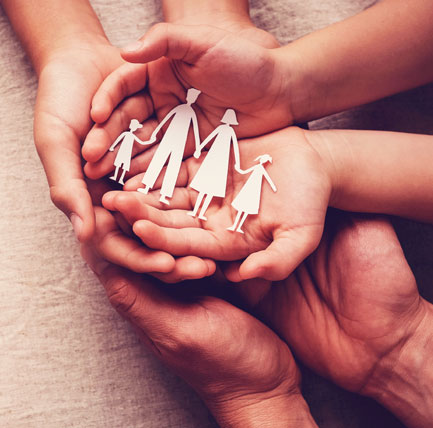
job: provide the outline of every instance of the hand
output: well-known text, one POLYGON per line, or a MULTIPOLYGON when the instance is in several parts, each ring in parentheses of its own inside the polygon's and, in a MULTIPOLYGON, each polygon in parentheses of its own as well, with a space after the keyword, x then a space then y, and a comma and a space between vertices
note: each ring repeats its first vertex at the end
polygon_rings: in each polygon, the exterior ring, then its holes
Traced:
MULTIPOLYGON (((430 427, 433 393, 430 388, 432 375, 421 372, 431 367, 429 348, 423 343, 415 349, 413 344, 425 335, 433 336, 433 306, 420 297, 413 275, 405 259, 397 238, 390 224, 382 219, 372 219, 367 216, 351 216, 334 212, 328 219, 324 237, 317 251, 299 267, 293 275, 277 286, 264 287, 267 291, 254 301, 255 311, 288 343, 299 358, 314 370, 345 388, 377 399, 406 422, 409 426, 430 427), (408 394, 401 400, 401 394, 408 394), (419 350, 424 347, 425 353, 419 350)), ((248 295, 251 289, 245 286, 243 291, 248 295)))
MULTIPOLYGON (((198 193, 188 186, 200 165, 192 158, 184 162, 169 210, 164 211, 158 201, 157 189, 154 194, 144 195, 133 192, 110 193, 104 196, 103 203, 107 209, 121 212, 133 227, 134 232, 148 247, 165 251, 178 256, 192 255, 226 261, 237 260, 247 257, 240 267, 238 280, 258 277, 274 280, 283 280, 319 245, 331 189, 329 177, 316 150, 306 140, 304 131, 298 128, 290 128, 265 136, 240 143, 240 153, 243 165, 254 166, 256 157, 268 152, 275 160, 274 164, 265 164, 266 170, 278 189, 276 195, 264 179, 259 215, 249 216, 243 226, 244 234, 231 232, 226 230, 233 222, 236 211, 230 204, 247 180, 246 175, 235 173, 229 174, 225 199, 214 198, 206 213, 208 220, 203 222, 186 214, 193 209, 198 193)), ((137 176, 126 183, 124 190, 135 190, 140 184, 141 176, 137 176)))
POLYGON ((300 375, 289 349, 270 329, 253 317, 224 300, 205 293, 226 293, 227 289, 212 282, 202 282, 186 283, 177 287, 166 288, 154 280, 144 278, 108 264, 98 257, 89 246, 83 245, 82 251, 83 256, 98 276, 105 288, 110 302, 120 314, 130 321, 146 346, 160 359, 192 386, 203 399, 220 424, 225 427, 261 427, 265 426, 282 427, 315 426, 308 409, 299 389, 300 375))
MULTIPOLYGON (((83 156, 88 162, 85 167, 86 176, 94 179, 102 177, 112 170, 113 158, 105 155, 108 147, 127 126, 127 117, 138 117, 143 120, 154 112, 160 122, 170 110, 184 100, 186 91, 190 86, 178 72, 178 61, 172 61, 165 58, 161 58, 148 64, 126 64, 110 76, 94 97, 92 112, 92 119, 98 123, 87 137, 83 147, 83 156), (145 103, 133 100, 142 98, 142 89, 147 90, 151 97, 145 103)), ((267 53, 279 43, 268 33, 256 28, 242 19, 237 19, 230 15, 217 21, 211 16, 204 20, 200 16, 201 22, 212 22, 213 26, 224 27, 223 34, 214 29, 217 33, 247 44, 250 50, 250 60, 259 66, 260 60, 255 57, 256 50, 267 53)), ((224 75, 218 78, 212 91, 218 94, 217 98, 206 93, 201 94, 194 106, 198 114, 201 135, 208 135, 219 122, 226 107, 237 108, 230 98, 220 97, 222 91, 230 93, 231 89, 226 87, 228 82, 234 82, 233 76, 227 77, 230 71, 226 71, 227 81, 222 82, 224 75), (217 82, 222 85, 220 89, 216 88, 217 82)), ((261 110, 266 110, 265 102, 259 107, 252 104, 238 109, 241 133, 252 135, 263 133, 271 122, 267 117, 257 120, 261 110), (244 114, 241 109, 247 109, 244 114)), ((144 170, 150 161, 153 151, 149 150, 140 156, 135 157, 131 165, 130 175, 136 174, 144 170)), ((155 129, 156 123, 146 125, 141 134, 149 134, 155 129)), ((237 102, 246 103, 242 96, 241 86, 237 85, 237 89, 233 94, 240 97, 237 102)), ((184 151, 188 155, 194 154, 194 144, 191 140, 184 151)), ((289 114, 283 112, 284 123, 289 123, 289 114)), ((210 69, 220 73, 219 69, 214 63, 210 69)), ((214 76, 208 76, 207 82, 212 82, 214 76)), ((263 87, 263 82, 259 81, 258 89, 263 87)), ((265 99, 271 103, 270 96, 265 99)), ((184 63, 182 69, 188 69, 184 63)), ((244 82, 244 77, 238 77, 244 82)), ((199 72, 193 72, 198 76, 199 72)), ((272 117, 276 117, 275 112, 272 117)))
POLYGON ((117 49, 98 39, 97 42, 84 44, 71 42, 67 48, 52 53, 49 60, 41 70, 35 112, 35 144, 45 169, 50 188, 51 197, 55 205, 63 211, 71 220, 78 239, 87 240, 92 236, 94 229, 94 216, 91 198, 88 192, 82 171, 80 151, 81 142, 92 126, 89 114, 92 96, 105 77, 122 63, 117 49))

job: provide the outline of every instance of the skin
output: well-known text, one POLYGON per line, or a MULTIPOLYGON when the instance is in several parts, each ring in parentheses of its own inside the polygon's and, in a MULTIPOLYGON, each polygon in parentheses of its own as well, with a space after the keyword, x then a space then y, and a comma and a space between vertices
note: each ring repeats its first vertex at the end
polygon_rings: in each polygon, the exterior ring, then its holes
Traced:
MULTIPOLYGON (((239 279, 262 277, 272 280, 283 280, 319 245, 331 190, 331 182, 327 176, 322 160, 314 148, 308 143, 302 130, 298 128, 292 128, 267 136, 240 143, 241 166, 245 169, 258 162, 253 160, 263 153, 269 153, 278 165, 265 164, 265 168, 278 190, 275 194, 267 183, 263 184, 263 191, 259 214, 249 216, 243 225, 244 235, 225 230, 233 223, 236 212, 230 204, 248 178, 230 168, 226 198, 214 198, 207 212, 208 221, 186 215, 194 206, 198 193, 189 186, 201 162, 191 158, 185 161, 183 170, 169 210, 165 210, 158 202, 158 193, 144 196, 135 192, 114 192, 104 195, 103 204, 108 210, 120 212, 133 227, 134 233, 148 246, 180 256, 190 255, 228 261, 246 259, 239 268, 239 279)), ((125 190, 137 189, 141 178, 140 174, 126 183, 125 190)))
POLYGON ((197 284, 201 295, 191 303, 190 284, 176 289, 155 288, 143 279, 120 271, 99 258, 84 255, 106 288, 111 303, 138 328, 145 344, 157 351, 157 355, 196 388, 221 424, 226 426, 222 421, 252 421, 246 415, 265 415, 270 426, 285 417, 288 406, 274 412, 271 399, 269 403, 271 414, 266 413, 266 398, 255 401, 253 391, 266 389, 275 398, 273 385, 278 377, 270 366, 290 374, 284 386, 299 384, 290 359, 276 343, 272 332, 257 325, 258 321, 226 302, 218 300, 223 297, 264 320, 294 351, 299 358, 317 372, 349 390, 373 397, 397 415, 409 427, 428 427, 431 420, 432 374, 431 353, 419 351, 431 347, 433 311, 431 305, 420 297, 412 274, 393 230, 387 221, 360 215, 351 217, 344 213, 330 211, 324 236, 317 250, 286 280, 274 283, 264 280, 251 280, 224 289, 224 280, 216 278, 217 283, 197 284), (202 355, 209 355, 216 367, 224 360, 228 367, 239 365, 241 371, 230 374, 229 391, 224 391, 224 383, 217 385, 221 389, 216 402, 209 398, 215 391, 213 372, 207 368, 209 360, 202 355), (187 297, 180 302, 160 297, 171 290, 187 297), (243 388, 238 397, 233 397, 233 384, 239 382, 243 388), (211 296, 203 297, 202 293, 207 284, 212 287, 211 296), (262 375, 256 372, 258 359, 264 362, 262 375), (240 345, 241 354, 233 349, 233 336, 240 345), (231 402, 237 410, 233 412, 222 404, 231 402), (273 351, 269 355, 262 345, 265 341, 273 351), (253 382, 245 382, 243 368, 253 382), (225 344, 227 328, 232 338, 225 344), (248 405, 235 405, 237 398, 248 405), (247 386, 255 384, 256 388, 249 391, 247 386), (250 356, 254 356, 254 364, 249 364, 250 356), (207 374, 197 378, 202 369, 207 374), (227 324, 223 319, 237 320, 227 324), (179 318, 188 322, 179 323, 179 318), (199 335, 191 334, 201 330, 199 335))

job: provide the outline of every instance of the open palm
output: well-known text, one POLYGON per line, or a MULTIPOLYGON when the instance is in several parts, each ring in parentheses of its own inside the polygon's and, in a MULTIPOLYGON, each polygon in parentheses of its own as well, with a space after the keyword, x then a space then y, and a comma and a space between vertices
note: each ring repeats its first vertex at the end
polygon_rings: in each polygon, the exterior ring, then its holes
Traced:
MULTIPOLYGON (((241 142, 240 147, 241 167, 245 169, 255 163, 254 158, 267 152, 276 160, 273 165, 266 164, 267 171, 277 188, 277 194, 264 182, 259 215, 249 215, 243 226, 244 234, 228 231, 228 227, 232 225, 236 212, 230 204, 245 182, 246 176, 231 169, 228 179, 226 198, 213 198, 206 214, 208 221, 202 221, 186 214, 194 208, 197 192, 188 186, 198 169, 200 162, 192 158, 185 161, 169 209, 165 209, 158 201, 159 196, 157 190, 148 195, 142 195, 135 192, 124 192, 110 193, 104 196, 103 203, 107 209, 121 212, 133 226, 134 231, 148 247, 165 251, 178 256, 192 255, 226 261, 247 258, 240 268, 241 278, 261 277, 276 280, 286 278, 300 262, 312 252, 320 240, 330 192, 330 184, 318 154, 306 140, 303 131, 298 128, 291 128, 255 139, 241 142)), ((125 186, 125 190, 134 190, 140 187, 141 174, 128 181, 125 186)), ((155 187, 161 184, 161 176, 155 187)))

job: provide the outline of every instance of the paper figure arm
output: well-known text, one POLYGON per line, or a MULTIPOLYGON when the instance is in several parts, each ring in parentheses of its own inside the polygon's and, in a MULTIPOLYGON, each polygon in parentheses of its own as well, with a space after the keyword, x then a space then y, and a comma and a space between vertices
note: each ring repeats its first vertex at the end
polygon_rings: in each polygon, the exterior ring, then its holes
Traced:
POLYGON ((235 160, 235 170, 239 172, 243 171, 242 170, 240 166, 240 157, 239 146, 235 131, 232 128, 232 136, 233 148, 235 160))
POLYGON ((168 120, 176 113, 176 108, 178 107, 176 107, 172 109, 158 125, 152 133, 151 137, 150 138, 147 142, 143 142, 146 144, 151 144, 155 142, 157 137, 157 135, 158 133, 168 120))
POLYGON ((263 174, 265 179, 267 180, 271 187, 274 192, 278 191, 275 185, 267 172, 263 167, 263 174))
POLYGON ((247 174, 251 172, 255 169, 256 165, 253 165, 255 166, 249 168, 246 170, 241 169, 238 165, 235 164, 235 169, 238 173, 243 174, 247 174))
POLYGON ((152 144, 152 141, 151 140, 145 141, 143 141, 136 136, 134 134, 134 140, 140 144, 143 145, 147 145, 152 144))
POLYGON ((200 157, 202 149, 216 136, 219 131, 218 132, 218 128, 215 129, 209 134, 201 144, 196 145, 196 150, 194 153, 194 157, 198 159, 200 157))
POLYGON ((109 150, 109 151, 113 151, 114 149, 120 142, 125 136, 127 132, 124 132, 120 134, 110 147, 109 150))
POLYGON ((193 114, 192 117, 192 122, 193 130, 194 134, 195 144, 196 149, 194 155, 198 152, 202 151, 201 150, 200 145, 200 140, 198 123, 197 118, 195 114, 193 114))

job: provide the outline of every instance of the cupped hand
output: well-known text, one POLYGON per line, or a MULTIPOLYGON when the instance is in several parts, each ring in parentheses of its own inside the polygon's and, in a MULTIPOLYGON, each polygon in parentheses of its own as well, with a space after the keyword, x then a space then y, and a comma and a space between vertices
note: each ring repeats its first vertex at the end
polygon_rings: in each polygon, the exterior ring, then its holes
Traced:
MULTIPOLYGON (((390 374, 388 369, 396 366, 401 352, 429 312, 428 303, 420 297, 414 277, 407 263, 392 226, 384 219, 338 212, 330 212, 322 241, 316 252, 303 263, 287 280, 267 288, 267 293, 255 301, 255 311, 265 318, 269 325, 288 343, 299 358, 313 369, 346 389, 368 395, 386 385, 390 374)), ((243 291, 248 294, 248 288, 243 291)))
MULTIPOLYGON (((134 192, 124 192, 110 193, 104 196, 103 203, 107 209, 121 212, 133 227, 133 231, 148 247, 165 251, 177 256, 191 255, 219 260, 231 261, 246 258, 239 268, 239 280, 259 277, 274 280, 283 280, 316 248, 320 241, 331 189, 329 177, 317 152, 307 141, 304 131, 298 128, 289 128, 278 132, 240 143, 240 166, 244 170, 258 163, 255 158, 266 153, 271 155, 274 161, 263 165, 277 189, 276 194, 264 179, 259 214, 248 216, 242 228, 243 234, 226 230, 233 224, 236 212, 231 203, 249 177, 235 171, 232 164, 229 174, 225 199, 214 197, 206 212, 207 222, 186 214, 195 207, 198 192, 189 187, 202 160, 192 158, 185 160, 169 209, 158 202, 160 193, 156 190, 147 196, 134 192)), ((126 182, 125 190, 134 190, 140 187, 141 175, 126 182)))
POLYGON ((81 155, 81 143, 91 128, 92 122, 89 112, 93 95, 107 75, 123 63, 118 51, 104 39, 88 43, 71 41, 63 50, 52 53, 47 63, 40 72, 34 123, 35 144, 45 170, 50 188, 51 197, 55 205, 63 211, 71 220, 78 239, 87 240, 92 236, 94 229, 94 215, 91 200, 83 175, 81 155))
POLYGON ((277 422, 271 426, 290 426, 284 423, 287 417, 297 419, 301 408, 303 413, 309 414, 308 409, 300 394, 299 386, 300 375, 289 349, 269 328, 247 313, 215 295, 226 293, 225 288, 211 281, 187 283, 177 286, 163 287, 158 281, 140 276, 103 262, 90 246, 82 245, 82 254, 104 285, 110 302, 120 314, 130 321, 147 347, 162 361, 189 383, 198 392, 222 426, 245 426, 246 421, 252 422, 256 418, 260 419, 253 426, 265 426, 271 417, 277 418, 277 422), (234 425, 234 420, 243 419, 243 424, 234 425), (296 408, 291 415, 291 407, 296 408), (275 405, 276 411, 272 414, 275 405))
MULTIPOLYGON (((117 136, 128 127, 131 117, 142 121, 153 111, 160 122, 174 106, 185 102, 186 90, 193 86, 202 91, 194 107, 197 113, 201 137, 208 135, 220 122, 226 108, 234 108, 237 112, 240 125, 238 131, 240 136, 255 136, 291 123, 290 114, 286 102, 277 102, 280 82, 273 72, 272 48, 278 47, 278 42, 268 33, 253 26, 243 20, 238 21, 231 16, 224 20, 214 21, 214 27, 187 26, 168 24, 159 24, 148 33, 158 51, 164 41, 182 35, 178 43, 169 45, 173 48, 165 53, 161 52, 146 59, 147 64, 126 64, 115 71, 104 82, 93 99, 92 118, 97 124, 89 134, 83 147, 83 156, 88 162, 84 170, 90 178, 98 178, 109 173, 113 168, 114 154, 104 155, 117 136), (200 42, 190 54, 199 62, 193 64, 173 58, 188 47, 190 41, 194 43, 200 42), (144 105, 138 101, 131 109, 132 100, 141 97, 144 92, 150 94, 150 102, 144 105)), ((145 153, 138 158, 130 171, 132 175, 146 169, 153 152, 145 149, 145 153)), ((157 124, 153 122, 144 127, 139 135, 146 139, 157 124)), ((123 55, 128 59, 138 63, 145 58, 137 57, 138 53, 128 53, 124 50, 123 55)), ((194 144, 187 144, 185 155, 193 155, 194 144)), ((144 148, 134 146, 134 155, 144 148)))

